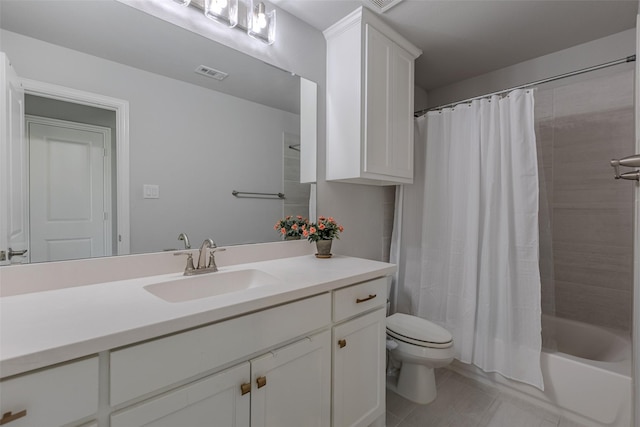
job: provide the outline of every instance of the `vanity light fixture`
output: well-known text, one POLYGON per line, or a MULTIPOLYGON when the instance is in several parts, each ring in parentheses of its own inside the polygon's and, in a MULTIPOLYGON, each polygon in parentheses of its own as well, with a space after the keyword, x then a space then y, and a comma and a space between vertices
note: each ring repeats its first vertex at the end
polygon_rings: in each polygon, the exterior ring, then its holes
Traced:
POLYGON ((218 0, 163 0, 165 1, 174 2, 184 6, 190 5, 196 9, 203 11, 205 16, 210 19, 221 23, 230 28, 236 28, 247 32, 249 36, 271 46, 275 42, 276 30, 276 9, 268 11, 265 3, 259 0, 218 0), (239 20, 239 13, 240 9, 242 12, 241 20, 239 20), (246 9, 246 23, 244 13, 246 9))
POLYGON ((247 12, 247 34, 251 37, 259 40, 269 45, 273 44, 275 40, 276 20, 276 11, 274 10, 267 12, 265 4, 260 1, 254 3, 254 0, 249 0, 247 12))
POLYGON ((210 19, 220 22, 231 28, 235 27, 238 23, 238 0, 205 0, 204 14, 210 19))

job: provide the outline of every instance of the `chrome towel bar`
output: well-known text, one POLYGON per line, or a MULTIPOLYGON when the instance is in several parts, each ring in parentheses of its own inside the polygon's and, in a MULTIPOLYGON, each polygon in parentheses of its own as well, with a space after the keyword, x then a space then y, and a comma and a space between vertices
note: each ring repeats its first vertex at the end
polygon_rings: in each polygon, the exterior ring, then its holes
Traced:
POLYGON ((250 198, 271 198, 284 199, 286 194, 282 193, 272 193, 250 192, 244 192, 233 190, 232 193, 233 196, 241 198, 243 197, 250 198))

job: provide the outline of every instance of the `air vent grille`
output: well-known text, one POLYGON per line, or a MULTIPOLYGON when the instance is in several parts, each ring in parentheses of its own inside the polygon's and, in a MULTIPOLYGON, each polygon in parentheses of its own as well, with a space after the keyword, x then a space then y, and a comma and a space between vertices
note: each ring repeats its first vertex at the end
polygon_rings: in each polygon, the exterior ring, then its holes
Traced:
POLYGON ((203 65, 199 65, 195 70, 196 73, 215 79, 221 81, 228 76, 228 74, 224 72, 203 65))
POLYGON ((365 5, 366 5, 375 11, 379 13, 383 13, 399 3, 404 0, 362 0, 365 5))

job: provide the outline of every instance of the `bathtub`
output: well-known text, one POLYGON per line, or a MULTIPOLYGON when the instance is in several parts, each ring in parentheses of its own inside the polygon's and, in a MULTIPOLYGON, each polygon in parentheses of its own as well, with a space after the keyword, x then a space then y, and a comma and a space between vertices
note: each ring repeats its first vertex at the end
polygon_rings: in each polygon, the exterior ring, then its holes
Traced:
POLYGON ((449 367, 461 374, 498 387, 502 391, 512 394, 584 426, 593 427, 609 426, 614 427, 629 427, 631 423, 631 395, 632 391, 631 370, 631 342, 629 337, 613 331, 579 322, 543 315, 542 323, 543 327, 544 347, 541 356, 541 366, 545 388, 544 392, 534 387, 507 379, 497 374, 485 373, 476 367, 456 361, 449 367))

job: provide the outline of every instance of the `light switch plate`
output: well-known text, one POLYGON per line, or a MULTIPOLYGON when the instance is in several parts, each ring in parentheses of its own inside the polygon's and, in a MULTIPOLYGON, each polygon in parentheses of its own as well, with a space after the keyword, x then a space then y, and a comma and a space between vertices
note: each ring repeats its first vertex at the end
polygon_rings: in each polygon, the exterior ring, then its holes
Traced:
POLYGON ((144 184, 143 187, 143 198, 146 199, 158 199, 159 197, 159 186, 157 185, 144 184))

